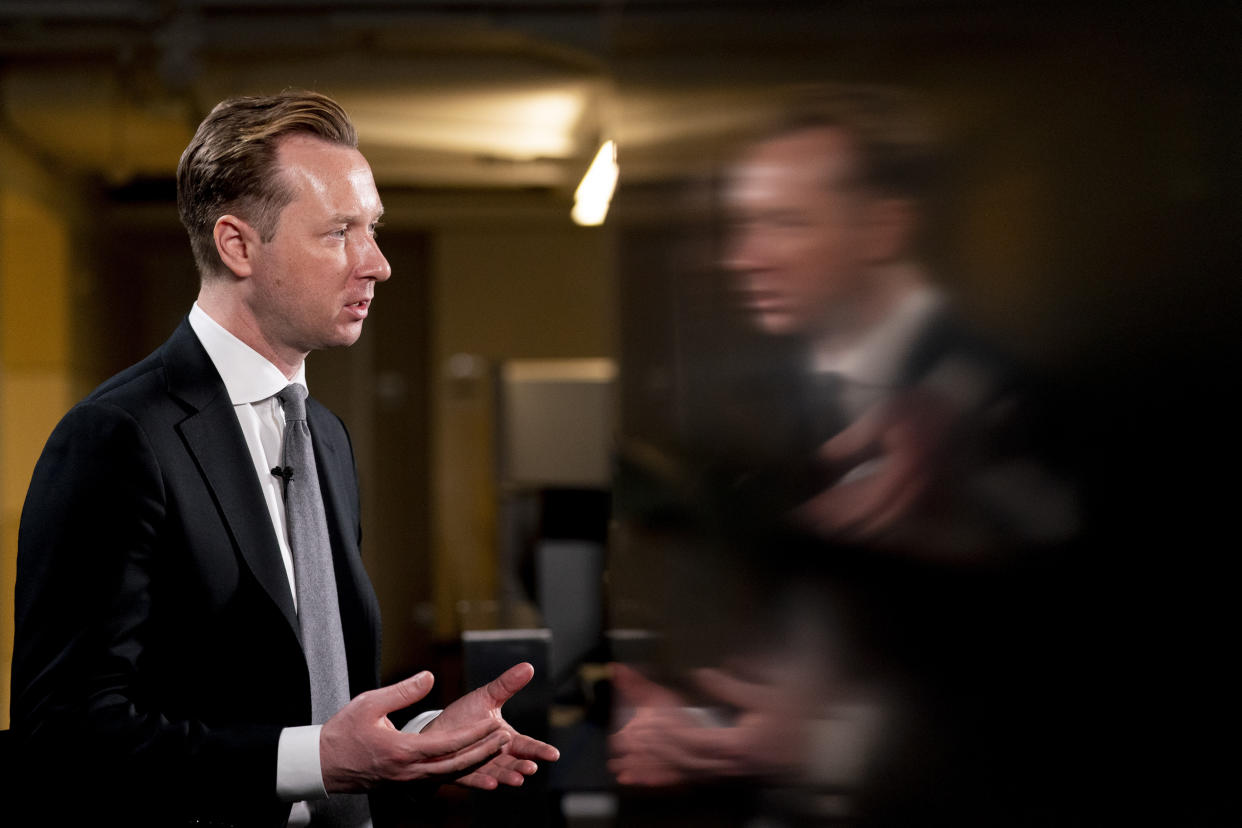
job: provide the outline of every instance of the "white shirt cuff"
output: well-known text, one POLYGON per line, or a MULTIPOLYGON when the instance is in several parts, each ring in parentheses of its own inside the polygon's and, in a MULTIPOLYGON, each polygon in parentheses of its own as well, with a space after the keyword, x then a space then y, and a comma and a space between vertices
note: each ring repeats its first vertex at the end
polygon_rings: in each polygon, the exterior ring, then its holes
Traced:
POLYGON ((422 712, 408 722, 401 728, 402 732, 415 734, 419 733, 443 711, 441 710, 432 710, 422 712))
POLYGON ((276 794, 281 801, 290 802, 311 799, 321 799, 327 796, 321 773, 319 742, 322 725, 310 725, 284 728, 281 732, 278 745, 276 781, 276 794))

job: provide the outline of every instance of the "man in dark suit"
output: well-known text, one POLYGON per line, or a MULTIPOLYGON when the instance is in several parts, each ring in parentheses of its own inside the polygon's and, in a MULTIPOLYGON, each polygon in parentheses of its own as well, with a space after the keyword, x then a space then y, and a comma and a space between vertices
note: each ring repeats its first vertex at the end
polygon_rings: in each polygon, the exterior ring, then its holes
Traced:
POLYGON ((694 649, 665 659, 722 669, 692 670, 668 688, 623 665, 615 673, 624 715, 633 715, 613 739, 613 768, 623 784, 654 786, 748 778, 763 811, 811 824, 849 819, 865 824, 997 824, 998 817, 1034 813, 1052 798, 1024 804, 1028 780, 1017 768, 1040 768, 1053 742, 1034 722, 1053 723, 1060 708, 1047 689, 1063 676, 1037 670, 1036 633, 1050 639, 1046 612, 1053 555, 1075 530, 1076 507, 1063 479, 1042 462, 1015 365, 963 323, 932 279, 919 245, 937 153, 932 131, 909 94, 895 89, 840 87, 809 94, 758 140, 747 145, 724 177, 724 260, 736 309, 769 352, 787 357, 784 365, 733 358, 734 373, 703 408, 710 444, 688 432, 694 474, 680 469, 670 488, 694 508, 651 518, 655 534, 669 548, 670 525, 688 537, 671 573, 684 575, 685 612, 670 619, 668 641, 694 641, 694 649), (701 585, 722 585, 762 609, 745 614, 701 585))
POLYGON ((316 825, 368 825, 366 793, 410 793, 410 782, 454 780, 481 789, 518 784, 556 749, 515 732, 500 716, 500 706, 531 679, 531 667, 522 664, 402 733, 386 717, 426 696, 433 678, 425 672, 378 690, 379 609, 359 555, 359 505, 352 449, 343 423, 311 398, 305 404, 331 561, 315 577, 338 597, 326 603, 348 667, 346 677, 311 675, 298 616, 318 599, 297 589, 309 583, 286 520, 285 496, 301 472, 282 457, 291 384, 305 385, 304 359, 312 349, 351 345, 359 336, 377 285, 392 273, 374 238, 383 207, 349 119, 335 102, 313 92, 223 101, 206 117, 178 165, 178 200, 201 276, 201 291, 189 316, 158 351, 100 386, 67 414, 51 436, 33 475, 20 526, 12 714, 16 748, 37 796, 30 798, 46 825, 86 819, 142 824, 283 825, 289 820, 316 825), (340 684, 344 706, 313 717, 313 684, 325 679, 340 684))

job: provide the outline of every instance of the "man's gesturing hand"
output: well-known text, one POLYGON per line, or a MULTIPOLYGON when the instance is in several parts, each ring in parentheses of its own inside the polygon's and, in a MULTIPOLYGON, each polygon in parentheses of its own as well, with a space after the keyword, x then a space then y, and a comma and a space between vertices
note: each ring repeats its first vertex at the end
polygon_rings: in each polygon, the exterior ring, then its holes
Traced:
POLYGON ((455 781, 465 786, 488 790, 494 789, 500 785, 518 786, 539 768, 535 760, 556 761, 560 752, 553 746, 516 732, 501 716, 501 707, 531 680, 535 669, 528 663, 518 663, 489 683, 471 692, 451 704, 423 730, 424 735, 458 732, 487 723, 509 738, 501 752, 470 772, 459 776, 455 781))
POLYGON ((392 725, 387 714, 415 703, 429 692, 434 682, 431 673, 425 671, 392 685, 360 694, 326 722, 320 734, 321 773, 328 793, 364 791, 383 781, 409 781, 455 776, 470 768, 486 763, 511 741, 515 733, 498 717, 481 717, 447 723, 434 733, 410 734, 400 732, 392 725))
POLYGON ((852 424, 822 445, 817 454, 826 467, 844 476, 842 480, 811 498, 797 509, 794 515, 813 531, 829 539, 874 540, 926 508, 933 496, 942 496, 950 445, 958 415, 947 402, 931 392, 914 390, 875 405, 852 424))
POLYGON ((778 683, 749 682, 718 669, 701 669, 695 672, 696 683, 710 697, 738 711, 729 724, 711 721, 706 712, 687 707, 678 695, 642 676, 639 672, 623 664, 613 664, 614 684, 623 707, 632 707, 635 713, 610 740, 612 758, 608 765, 622 785, 667 786, 716 777, 743 776, 779 776, 796 772, 805 757, 806 702, 795 689, 778 683))

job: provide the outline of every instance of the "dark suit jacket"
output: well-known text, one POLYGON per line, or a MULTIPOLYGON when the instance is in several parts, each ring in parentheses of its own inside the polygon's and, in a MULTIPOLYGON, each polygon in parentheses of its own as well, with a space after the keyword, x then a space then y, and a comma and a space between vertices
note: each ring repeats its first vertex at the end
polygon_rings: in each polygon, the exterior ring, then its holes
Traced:
MULTIPOLYGON (((964 385, 937 386, 945 377, 972 382, 970 400, 946 441, 933 516, 979 545, 978 558, 967 566, 923 554, 941 526, 916 513, 903 532, 860 541, 846 534, 830 539, 795 530, 788 512, 834 483, 815 450, 851 422, 832 385, 808 373, 800 342, 746 342, 718 357, 729 360, 705 375, 717 387, 693 387, 677 413, 688 412, 682 443, 652 463, 650 450, 620 456, 614 511, 640 539, 621 550, 613 572, 641 572, 644 591, 620 595, 632 613, 638 607, 664 623, 659 654, 673 670, 786 651, 790 602, 803 601, 802 631, 822 625, 821 639, 832 644, 807 656, 830 664, 830 675, 892 690, 896 703, 885 699, 885 742, 875 752, 853 801, 855 826, 1046 824, 1031 816, 1055 812, 1066 800, 1047 786, 1047 768, 1066 768, 1074 739, 1064 688, 1081 688, 1063 668, 1072 617, 1063 599, 1071 537, 1042 540, 1021 534, 1009 500, 985 497, 998 478, 983 476, 1015 459, 1052 481, 1065 480, 1047 450, 1044 431, 1056 424, 1031 407, 1044 401, 1022 367, 946 308, 925 317, 897 367, 894 391, 930 387, 963 391, 964 385)), ((797 781, 761 807, 798 802, 797 781)), ((814 820, 781 814, 797 825, 814 820)))
MULTIPOLYGON (((60 810, 122 819, 126 824, 283 824, 289 808, 275 799, 276 749, 281 728, 311 723, 309 681, 290 592, 275 535, 238 422, 222 381, 186 320, 154 354, 104 383, 70 411, 54 430, 35 469, 21 518, 16 595, 16 630, 12 682, 12 723, 19 760, 29 771, 30 783, 62 794, 41 800, 46 824, 61 824, 60 810)), ((342 422, 321 405, 309 399, 308 413, 330 532, 353 695, 378 685, 379 617, 376 599, 361 563, 359 505, 351 445, 342 422)))

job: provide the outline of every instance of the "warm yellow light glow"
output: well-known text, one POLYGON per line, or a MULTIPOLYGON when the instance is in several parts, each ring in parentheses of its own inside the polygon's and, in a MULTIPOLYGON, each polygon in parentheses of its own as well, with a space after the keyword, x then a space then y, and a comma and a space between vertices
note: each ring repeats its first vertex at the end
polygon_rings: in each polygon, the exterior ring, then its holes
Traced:
POLYGON ((577 149, 571 134, 582 115, 587 93, 579 83, 549 86, 511 87, 412 92, 399 97, 382 92, 350 99, 350 116, 365 142, 438 152, 466 153, 517 161, 568 157, 577 149))
POLYGON ((575 201, 571 216, 574 222, 583 226, 597 226, 603 223, 608 211, 618 178, 619 168, 617 163, 615 142, 609 140, 602 145, 575 192, 575 201))

